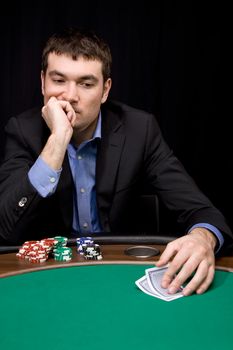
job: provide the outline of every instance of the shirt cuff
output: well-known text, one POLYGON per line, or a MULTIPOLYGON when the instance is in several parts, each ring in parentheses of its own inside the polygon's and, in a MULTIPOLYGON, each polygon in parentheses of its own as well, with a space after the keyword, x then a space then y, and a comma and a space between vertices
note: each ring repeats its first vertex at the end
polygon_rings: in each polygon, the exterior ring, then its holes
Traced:
POLYGON ((199 223, 194 225, 189 229, 188 233, 189 233, 195 228, 205 228, 212 232, 216 237, 218 239, 218 243, 219 243, 216 250, 215 249, 215 254, 219 252, 219 251, 222 247, 224 243, 224 238, 221 232, 214 226, 210 224, 206 223, 199 223))
POLYGON ((47 197, 53 194, 55 191, 57 187, 60 176, 62 169, 56 171, 49 167, 40 156, 39 156, 34 164, 31 168, 28 173, 29 181, 30 181, 32 185, 43 198, 47 197))

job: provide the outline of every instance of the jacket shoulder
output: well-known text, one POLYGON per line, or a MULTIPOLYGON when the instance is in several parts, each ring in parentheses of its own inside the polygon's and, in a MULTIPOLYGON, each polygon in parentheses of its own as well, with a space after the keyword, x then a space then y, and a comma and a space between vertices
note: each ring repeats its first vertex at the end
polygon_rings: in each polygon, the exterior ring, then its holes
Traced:
POLYGON ((10 118, 5 128, 5 132, 6 138, 9 136, 11 140, 16 140, 27 146, 28 149, 36 150, 37 154, 41 149, 45 141, 48 132, 47 127, 41 115, 41 110, 38 106, 34 108, 30 109, 10 118))
POLYGON ((13 117, 20 121, 29 121, 42 118, 41 117, 41 108, 39 107, 36 107, 29 109, 20 113, 13 117))
POLYGON ((6 125, 6 129, 7 131, 9 127, 10 129, 12 125, 18 125, 18 127, 22 128, 27 131, 27 129, 31 130, 41 128, 43 124, 43 119, 41 116, 41 111, 40 107, 34 107, 36 108, 29 109, 15 116, 11 117, 8 121, 6 125))
POLYGON ((119 101, 113 100, 108 100, 103 106, 103 108, 104 110, 114 112, 119 114, 134 115, 141 115, 145 117, 146 116, 152 116, 152 114, 144 110, 136 108, 119 101))

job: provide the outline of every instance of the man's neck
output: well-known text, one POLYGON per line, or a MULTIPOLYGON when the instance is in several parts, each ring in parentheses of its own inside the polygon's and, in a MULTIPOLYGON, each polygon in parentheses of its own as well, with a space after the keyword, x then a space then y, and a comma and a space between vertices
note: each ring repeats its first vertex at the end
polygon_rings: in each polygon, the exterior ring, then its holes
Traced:
POLYGON ((94 123, 89 126, 86 130, 82 131, 76 130, 74 129, 72 138, 73 144, 77 147, 85 141, 87 141, 93 138, 93 135, 95 131, 97 123, 98 118, 94 123))

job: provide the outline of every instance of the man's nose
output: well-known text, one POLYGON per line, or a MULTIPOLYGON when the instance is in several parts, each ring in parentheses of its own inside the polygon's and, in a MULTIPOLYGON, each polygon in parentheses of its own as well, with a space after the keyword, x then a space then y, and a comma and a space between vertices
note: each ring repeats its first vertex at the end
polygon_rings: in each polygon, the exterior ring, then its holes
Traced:
POLYGON ((67 85, 65 91, 63 93, 63 98, 67 101, 72 102, 70 103, 74 102, 78 102, 79 99, 78 94, 78 90, 76 86, 76 84, 72 84, 72 83, 67 85))

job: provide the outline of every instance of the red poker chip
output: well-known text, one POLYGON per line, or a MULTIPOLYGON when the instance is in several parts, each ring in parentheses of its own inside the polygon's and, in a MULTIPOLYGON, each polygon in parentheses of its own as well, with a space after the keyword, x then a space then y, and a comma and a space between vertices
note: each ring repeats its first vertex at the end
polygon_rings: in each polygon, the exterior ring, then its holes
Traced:
POLYGON ((16 254, 16 255, 18 258, 23 260, 24 258, 25 260, 25 255, 23 255, 19 253, 16 254))
POLYGON ((39 241, 27 241, 25 242, 24 242, 23 246, 27 247, 31 247, 34 246, 34 245, 39 243, 39 241))

